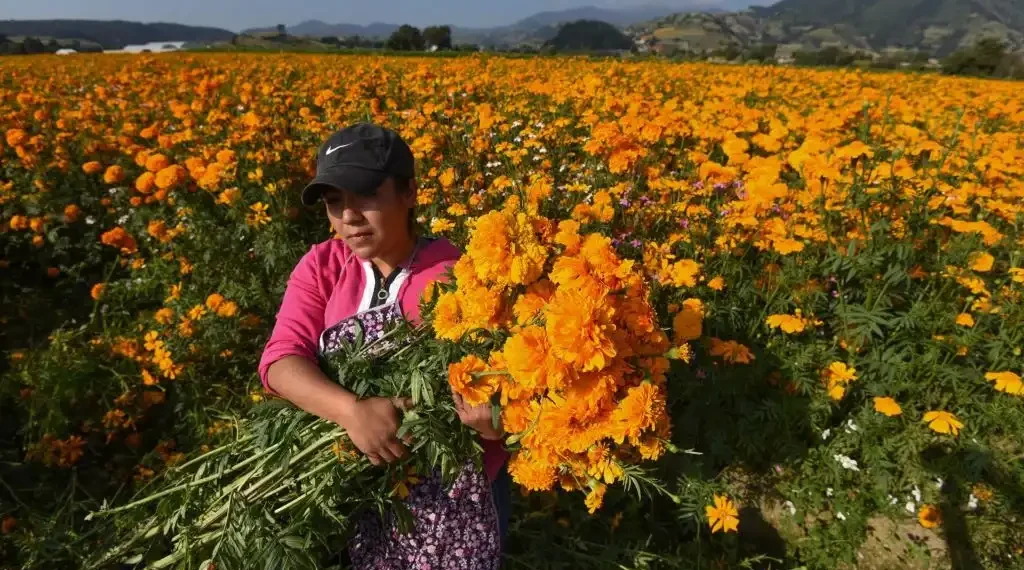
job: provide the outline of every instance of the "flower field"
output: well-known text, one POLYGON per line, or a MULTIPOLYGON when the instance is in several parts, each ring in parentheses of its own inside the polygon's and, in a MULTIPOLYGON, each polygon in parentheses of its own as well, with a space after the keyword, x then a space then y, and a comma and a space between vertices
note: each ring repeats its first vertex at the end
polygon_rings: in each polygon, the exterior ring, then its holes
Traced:
MULTIPOLYGON (((156 477, 229 439, 248 408, 265 398, 255 369, 290 271, 310 244, 330 238, 326 215, 300 205, 298 191, 313 176, 316 147, 336 128, 365 119, 397 129, 417 154, 420 186, 417 216, 424 232, 447 237, 468 253, 454 272, 461 291, 439 294, 434 331, 454 339, 473 327, 512 331, 498 364, 536 384, 511 400, 503 419, 521 439, 510 469, 517 482, 507 555, 507 568, 1024 568, 1024 235, 1024 86, 1018 83, 857 71, 574 59, 442 58, 236 54, 0 58, 0 568, 78 568, 111 538, 86 514, 125 501, 156 477), (627 435, 602 420, 602 396, 622 389, 605 369, 626 370, 626 346, 646 379, 617 413, 639 425, 627 435), (644 459, 655 489, 638 495, 621 481, 631 453, 644 459), (615 301, 587 288, 594 280, 619 283, 615 301), (562 391, 566 364, 592 374, 562 391), (491 310, 515 286, 522 295, 498 312, 491 310), (528 323, 536 313, 547 316, 547 327, 528 323)), ((497 363, 467 357, 451 376, 458 389, 485 402, 500 385, 472 385, 471 375, 497 363)))

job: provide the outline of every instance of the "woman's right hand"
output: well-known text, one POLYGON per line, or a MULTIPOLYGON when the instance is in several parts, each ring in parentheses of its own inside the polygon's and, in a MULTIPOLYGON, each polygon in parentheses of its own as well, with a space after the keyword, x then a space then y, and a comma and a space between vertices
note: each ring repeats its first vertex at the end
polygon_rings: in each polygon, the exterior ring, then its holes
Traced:
POLYGON ((362 400, 357 400, 345 407, 338 422, 346 431, 353 444, 368 458, 373 465, 396 462, 407 454, 407 449, 397 437, 397 432, 400 426, 399 408, 405 408, 409 402, 403 400, 399 401, 381 397, 375 397, 362 400))

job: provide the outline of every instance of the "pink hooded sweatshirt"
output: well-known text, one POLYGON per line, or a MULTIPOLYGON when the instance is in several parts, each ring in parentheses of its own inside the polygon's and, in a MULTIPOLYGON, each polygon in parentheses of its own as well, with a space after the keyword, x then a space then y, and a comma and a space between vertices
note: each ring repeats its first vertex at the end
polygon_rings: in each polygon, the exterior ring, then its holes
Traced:
MULTIPOLYGON (((273 393, 267 383, 268 370, 273 363, 287 356, 300 356, 316 363, 320 336, 323 330, 357 313, 366 288, 366 279, 363 263, 340 239, 332 239, 313 246, 302 258, 291 273, 271 336, 266 345, 259 366, 259 374, 266 390, 273 393)), ((435 239, 421 248, 408 268, 408 275, 398 291, 398 302, 406 318, 416 323, 420 320, 419 303, 422 293, 430 282, 444 279, 444 272, 461 257, 461 252, 446 239, 435 239)), ((489 480, 494 481, 509 456, 500 442, 481 440, 484 451, 484 466, 489 480)))

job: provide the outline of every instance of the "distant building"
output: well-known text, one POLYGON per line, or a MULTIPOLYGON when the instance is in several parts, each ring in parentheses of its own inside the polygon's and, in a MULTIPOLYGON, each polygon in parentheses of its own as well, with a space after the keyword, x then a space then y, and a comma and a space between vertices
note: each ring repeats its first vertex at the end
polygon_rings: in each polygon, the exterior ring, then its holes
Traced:
POLYGON ((119 50, 106 50, 105 53, 159 53, 180 50, 187 42, 179 41, 174 42, 150 42, 145 44, 127 45, 123 48, 119 50))
POLYGON ((60 48, 62 49, 58 49, 55 53, 57 55, 68 55, 78 53, 77 50, 69 48, 60 48))

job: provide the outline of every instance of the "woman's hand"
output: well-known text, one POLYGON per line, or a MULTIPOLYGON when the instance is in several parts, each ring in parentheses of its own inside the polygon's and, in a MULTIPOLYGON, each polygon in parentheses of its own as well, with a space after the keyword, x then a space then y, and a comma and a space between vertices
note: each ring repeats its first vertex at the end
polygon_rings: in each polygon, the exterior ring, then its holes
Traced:
POLYGON ((462 397, 453 390, 453 397, 457 414, 463 424, 468 426, 478 432, 482 438, 489 440, 499 440, 503 438, 506 432, 501 428, 499 419, 499 426, 497 429, 493 426, 491 405, 487 404, 483 404, 478 406, 471 406, 467 405, 462 397))
POLYGON ((399 409, 405 409, 409 405, 409 401, 377 397, 359 400, 345 407, 338 423, 345 429, 353 444, 375 465, 397 461, 407 455, 407 449, 397 437, 397 432, 400 426, 399 409))

